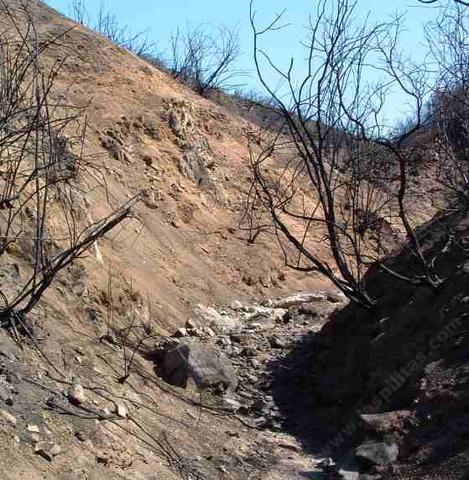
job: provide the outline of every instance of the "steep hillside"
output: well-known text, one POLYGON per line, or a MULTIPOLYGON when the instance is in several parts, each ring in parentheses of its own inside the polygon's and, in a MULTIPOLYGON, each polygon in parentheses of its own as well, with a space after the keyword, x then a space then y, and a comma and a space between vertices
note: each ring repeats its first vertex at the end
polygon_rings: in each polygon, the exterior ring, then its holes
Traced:
POLYGON ((116 281, 115 289, 132 284, 135 291, 151 300, 153 313, 161 327, 171 328, 183 322, 190 306, 199 303, 227 302, 236 297, 260 297, 279 292, 306 288, 318 284, 318 280, 301 278, 284 270, 281 257, 267 252, 272 239, 262 235, 256 244, 248 245, 244 232, 237 230, 250 185, 245 134, 253 125, 193 93, 147 63, 96 34, 76 25, 41 3, 31 2, 29 9, 41 38, 58 37, 58 41, 44 52, 42 61, 47 64, 63 60, 63 66, 58 74, 54 95, 66 95, 70 105, 86 106, 87 132, 83 155, 93 166, 95 178, 82 178, 87 215, 96 220, 104 213, 108 198, 114 206, 143 191, 143 201, 135 208, 135 217, 118 236, 99 243, 100 258, 85 260, 87 286, 93 301, 106 289, 110 274, 116 281))
MULTIPOLYGON (((72 22, 37 0, 26 3, 13 1, 2 4, 0 14, 4 35, 17 49, 18 31, 24 33, 30 16, 39 42, 55 39, 40 55, 39 70, 47 77, 55 64, 63 62, 54 79, 53 100, 84 108, 83 121, 69 125, 63 133, 72 160, 82 153, 84 167, 66 201, 79 222, 89 223, 108 215, 113 208, 142 193, 142 200, 134 206, 132 217, 104 239, 99 239, 87 256, 64 270, 33 312, 24 317, 3 318, 0 334, 0 432, 3 453, 0 457, 1 477, 6 479, 211 478, 289 478, 295 461, 302 465, 302 451, 279 433, 261 431, 225 406, 214 406, 210 393, 174 387, 159 379, 154 357, 155 345, 191 318, 195 305, 229 304, 233 299, 266 298, 323 285, 322 280, 285 271, 280 254, 270 248, 275 240, 262 234, 255 244, 248 244, 245 232, 238 230, 250 184, 245 135, 253 125, 189 91, 137 57, 72 22), (73 139, 87 124, 83 146, 73 139), (285 463, 285 473, 276 475, 277 465, 285 463), (285 460, 282 454, 297 449, 285 460)), ((20 239, 1 251, 2 294, 7 298, 27 280, 34 257, 34 210, 20 217, 20 239)), ((58 199, 60 192, 50 188, 47 234, 52 250, 68 235, 58 199)))

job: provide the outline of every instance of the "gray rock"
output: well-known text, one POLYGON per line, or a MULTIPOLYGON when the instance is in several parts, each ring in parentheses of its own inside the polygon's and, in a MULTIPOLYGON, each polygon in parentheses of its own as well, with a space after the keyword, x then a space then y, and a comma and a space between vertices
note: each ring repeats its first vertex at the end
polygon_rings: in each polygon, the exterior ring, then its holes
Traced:
POLYGON ((214 321, 220 320, 221 316, 215 309, 211 307, 207 307, 201 304, 200 304, 195 307, 194 312, 196 319, 201 325, 207 325, 214 321))
POLYGON ((398 410, 400 411, 395 411, 376 414, 361 414, 360 418, 366 430, 378 433, 385 433, 395 429, 401 429, 406 419, 410 417, 411 412, 407 410, 398 410))
POLYGON ((67 396, 70 402, 79 405, 86 402, 86 398, 83 387, 76 381, 74 381, 70 386, 67 393, 67 396))
POLYGON ((38 442, 35 447, 35 453, 40 455, 49 461, 52 461, 54 457, 60 454, 62 450, 60 446, 51 442, 38 442))
POLYGON ((233 310, 238 311, 236 310, 241 310, 243 309, 243 305, 240 301, 236 300, 235 300, 231 303, 230 308, 233 310))
POLYGON ((122 418, 126 418, 127 416, 128 415, 126 406, 123 403, 119 401, 118 401, 116 402, 115 403, 115 410, 118 416, 122 418))
POLYGON ((210 327, 216 334, 226 334, 237 330, 241 328, 241 322, 236 318, 225 315, 221 315, 218 311, 211 307, 206 307, 202 305, 197 305, 194 312, 198 322, 205 327, 210 327))
POLYGON ((300 293, 286 297, 280 298, 273 301, 273 307, 278 308, 284 308, 286 309, 308 303, 316 301, 326 301, 326 296, 324 293, 317 291, 314 292, 306 292, 300 293))
POLYGON ((287 347, 288 345, 286 341, 284 339, 277 336, 274 336, 269 339, 270 344, 272 348, 277 348, 282 349, 287 347))
POLYGON ((1 416, 7 420, 7 421, 13 425, 16 425, 17 421, 16 417, 15 417, 8 412, 3 410, 1 411, 0 412, 1 416))
POLYGON ((188 319, 185 325, 186 329, 190 330, 194 330, 198 328, 200 328, 200 323, 193 319, 188 319))
POLYGON ((246 308, 246 312, 248 313, 247 319, 253 319, 259 316, 262 316, 269 317, 272 311, 271 307, 262 306, 258 305, 251 305, 246 308))
POLYGON ((332 303, 340 303, 344 301, 346 297, 345 296, 343 293, 339 292, 327 292, 326 297, 327 301, 328 301, 332 303))
POLYGON ((277 322, 283 322, 284 318, 288 311, 287 309, 279 308, 275 308, 272 312, 272 318, 277 322))
POLYGON ((181 344, 164 352, 163 361, 164 378, 171 384, 185 388, 191 378, 199 388, 204 389, 216 386, 222 385, 229 391, 234 391, 237 386, 237 379, 235 371, 229 359, 220 350, 217 346, 194 338, 181 341, 181 344))
POLYGON ((188 332, 186 328, 184 327, 182 327, 178 329, 174 335, 177 338, 187 337, 188 336, 188 332))
POLYGON ((344 480, 360 480, 360 473, 356 471, 353 470, 339 469, 337 473, 338 478, 344 480))
POLYGON ((224 397, 223 400, 223 404, 225 408, 226 409, 232 412, 236 412, 241 409, 244 405, 242 403, 235 399, 228 397, 224 397))
POLYGON ((355 453, 358 458, 374 465, 385 465, 396 461, 399 454, 399 450, 397 445, 393 443, 388 444, 388 443, 372 441, 369 441, 362 444, 356 449, 355 453))

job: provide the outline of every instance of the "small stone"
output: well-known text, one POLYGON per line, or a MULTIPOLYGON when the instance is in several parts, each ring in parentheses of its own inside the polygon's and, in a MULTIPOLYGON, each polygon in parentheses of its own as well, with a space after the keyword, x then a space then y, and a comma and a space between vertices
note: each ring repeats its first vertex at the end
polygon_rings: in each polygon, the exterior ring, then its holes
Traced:
POLYGON ((338 477, 342 480, 360 480, 363 478, 362 477, 359 472, 355 471, 352 471, 344 469, 340 469, 337 473, 338 477))
POLYGON ((85 354, 85 353, 84 349, 80 346, 76 346, 74 349, 79 355, 84 356, 85 354))
POLYGON ((239 402, 232 398, 226 397, 224 398, 223 399, 224 407, 228 410, 235 412, 239 410, 243 405, 239 402))
POLYGON ((224 337, 219 337, 217 340, 217 344, 223 347, 226 347, 231 345, 231 341, 229 337, 223 336, 224 337))
POLYGON ((305 292, 274 300, 273 305, 276 308, 285 308, 287 309, 292 307, 299 306, 303 304, 318 301, 325 301, 326 297, 323 292, 315 291, 311 292, 305 292))
POLYGON ((323 459, 319 461, 318 460, 317 467, 324 469, 330 468, 335 466, 335 463, 332 458, 328 457, 327 457, 323 459))
POLYGON ((40 428, 36 425, 32 424, 28 424, 30 425, 27 425, 27 430, 32 433, 40 433, 40 428))
POLYGON ((75 360, 78 364, 82 364, 82 358, 78 355, 75 356, 75 360))
POLYGON ((340 303, 345 300, 343 299, 345 298, 343 294, 336 292, 328 292, 327 295, 327 301, 329 301, 331 303, 340 303))
POLYGON ((40 443, 41 439, 40 435, 36 433, 32 433, 30 436, 31 442, 34 444, 40 443))
POLYGON ((212 328, 208 327, 203 327, 202 331, 204 332, 205 336, 212 338, 216 337, 216 334, 212 328))
POLYGON ((9 412, 2 410, 0 413, 7 421, 13 425, 16 425, 17 421, 17 419, 12 415, 9 412))
POLYGON ((117 402, 115 403, 116 411, 117 415, 122 418, 126 418, 127 416, 127 410, 125 406, 122 402, 117 402))
POLYGON ((56 444, 48 442, 38 442, 35 447, 35 453, 40 455, 48 461, 52 461, 55 456, 59 455, 62 451, 61 447, 56 444))
POLYGON ((288 312, 288 310, 287 309, 277 308, 275 309, 273 309, 272 318, 278 323, 285 323, 285 317, 288 312))
POLYGON ((258 360, 256 358, 252 358, 250 361, 251 364, 253 368, 257 369, 261 367, 262 365, 262 363, 258 360))
POLYGON ((392 430, 399 430, 403 428, 405 423, 411 416, 411 412, 407 410, 401 410, 397 411, 393 411, 376 414, 361 414, 360 417, 364 427, 369 431, 377 433, 385 433, 392 430))
POLYGON ((186 328, 184 327, 182 327, 178 329, 174 335, 174 337, 180 338, 182 337, 186 337, 188 336, 188 332, 186 328))
POLYGON ((82 431, 76 431, 75 434, 75 436, 79 441, 84 442, 86 441, 86 436, 84 432, 82 431))
POLYGON ((70 386, 67 393, 67 396, 70 402, 76 405, 79 405, 86 402, 86 398, 83 387, 77 382, 73 382, 70 386))
POLYGON ((243 305, 240 301, 236 300, 235 300, 231 303, 230 307, 231 309, 236 311, 237 310, 241 310, 243 309, 243 305))
POLYGON ((276 336, 274 336, 269 339, 269 340, 271 347, 274 348, 282 349, 287 347, 287 343, 282 339, 276 336))
POLYGON ((187 320, 185 325, 186 329, 190 330, 194 330, 200 328, 200 323, 193 319, 188 319, 190 320, 187 320))
POLYGON ((285 439, 280 439, 277 444, 279 447, 285 449, 290 450, 296 452, 301 452, 301 447, 296 443, 292 440, 292 441, 285 439))

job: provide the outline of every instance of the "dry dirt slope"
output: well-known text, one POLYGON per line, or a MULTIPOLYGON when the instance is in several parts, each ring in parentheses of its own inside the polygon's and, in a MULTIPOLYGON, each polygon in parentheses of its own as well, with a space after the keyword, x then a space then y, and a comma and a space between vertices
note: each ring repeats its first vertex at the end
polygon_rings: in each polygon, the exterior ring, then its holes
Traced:
POLYGON ((88 214, 95 220, 106 211, 108 198, 115 205, 144 190, 144 200, 136 209, 136 217, 119 236, 99 243, 102 260, 93 257, 86 261, 86 287, 92 301, 100 299, 111 274, 118 290, 130 285, 141 297, 150 298, 153 315, 161 327, 171 329, 185 320, 189 306, 199 302, 205 303, 226 302, 238 297, 263 297, 275 292, 302 289, 318 284, 318 279, 300 277, 284 271, 281 258, 274 253, 268 237, 261 238, 257 245, 247 245, 244 233, 236 230, 249 186, 245 133, 252 125, 193 93, 142 60, 112 44, 106 39, 75 24, 42 3, 32 1, 29 8, 42 40, 63 34, 56 44, 45 52, 42 62, 49 64, 58 59, 65 63, 58 77, 55 95, 67 95, 72 105, 86 105, 87 133, 85 155, 99 172, 101 182, 105 181, 107 192, 87 178, 81 180, 90 188, 84 199, 88 214))
MULTIPOLYGON (((44 358, 27 340, 22 350, 3 329, 0 333, 0 444, 0 479, 151 479, 192 478, 193 462, 205 463, 209 473, 203 478, 271 478, 280 453, 274 455, 276 438, 253 430, 234 418, 201 408, 199 395, 173 389, 156 377, 152 363, 138 355, 130 381, 123 386, 115 380, 122 372, 122 350, 98 339, 108 331, 109 282, 112 278, 114 328, 125 326, 129 315, 149 321, 157 332, 172 332, 185 321, 194 304, 228 303, 235 298, 251 297, 260 298, 320 285, 320 281, 284 273, 281 258, 272 253, 268 238, 251 247, 236 228, 249 184, 244 133, 251 125, 185 89, 154 68, 96 34, 74 24, 40 2, 31 0, 27 7, 41 39, 60 37, 57 44, 46 50, 41 61, 45 67, 60 59, 64 61, 53 95, 57 98, 66 94, 71 105, 86 105, 87 133, 84 151, 94 176, 81 175, 82 191, 76 196, 85 216, 96 220, 116 205, 144 190, 143 202, 135 208, 135 217, 117 234, 100 241, 95 251, 61 276, 29 319, 44 358), (76 378, 84 385, 87 399, 85 410, 72 408, 64 395, 76 378), (36 446, 60 445, 61 452, 50 463, 36 446), (128 418, 117 418, 112 411, 117 400, 127 404, 128 418)), ((28 259, 21 248, 13 248, 1 258, 2 290, 22 280, 28 259)), ((10 22, 0 8, 2 31, 12 31, 10 22)), ((62 231, 56 218, 51 218, 50 232, 62 231)), ((8 6, 15 11, 20 2, 8 1, 8 6)), ((24 24, 24 15, 17 13, 18 26, 24 24)))

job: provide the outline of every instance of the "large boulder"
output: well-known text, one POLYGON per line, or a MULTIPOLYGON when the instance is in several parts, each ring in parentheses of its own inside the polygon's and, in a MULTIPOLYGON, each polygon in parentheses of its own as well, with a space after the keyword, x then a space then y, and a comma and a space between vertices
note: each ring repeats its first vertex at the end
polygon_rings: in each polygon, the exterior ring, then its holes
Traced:
POLYGON ((362 424, 367 431, 379 434, 385 434, 394 431, 401 431, 404 427, 405 422, 411 416, 411 412, 407 410, 398 410, 400 411, 395 411, 373 414, 361 414, 360 417, 362 424))
POLYGON ((368 441, 358 446, 355 452, 356 455, 359 460, 369 465, 386 465, 395 462, 399 454, 399 450, 397 445, 393 443, 389 443, 372 441, 368 441))
POLYGON ((237 388, 237 377, 234 369, 228 357, 222 353, 216 345, 208 343, 196 338, 183 339, 178 345, 168 348, 163 354, 163 376, 168 383, 185 388, 191 379, 199 389, 204 389, 221 386, 230 393, 237 388))

